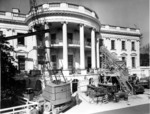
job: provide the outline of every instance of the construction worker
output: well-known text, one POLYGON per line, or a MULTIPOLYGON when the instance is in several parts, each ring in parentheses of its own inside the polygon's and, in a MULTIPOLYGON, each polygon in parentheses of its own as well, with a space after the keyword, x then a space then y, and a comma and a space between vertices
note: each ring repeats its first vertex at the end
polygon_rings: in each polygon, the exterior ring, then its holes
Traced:
POLYGON ((42 104, 39 108, 39 114, 43 114, 44 108, 42 104))
POLYGON ((104 83, 107 84, 107 79, 105 75, 104 78, 104 83))
POLYGON ((36 106, 33 106, 33 109, 31 110, 31 114, 39 114, 38 110, 37 110, 36 106))
POLYGON ((76 105, 79 105, 79 97, 78 92, 76 92, 76 96, 75 97, 76 101, 76 105))

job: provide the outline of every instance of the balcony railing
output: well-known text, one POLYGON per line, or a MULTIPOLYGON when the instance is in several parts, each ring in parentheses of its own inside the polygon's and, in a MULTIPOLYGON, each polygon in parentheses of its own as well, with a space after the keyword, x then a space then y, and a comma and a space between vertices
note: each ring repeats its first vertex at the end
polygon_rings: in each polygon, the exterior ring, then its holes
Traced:
MULTIPOLYGON (((67 42, 69 43, 68 44, 76 45, 80 45, 80 41, 76 40, 71 40, 67 42)), ((51 44, 63 44, 63 40, 51 40, 51 44)), ((91 46, 91 42, 89 42, 85 41, 85 46, 91 46)))
MULTIPOLYGON (((39 13, 44 11, 57 10, 55 9, 60 10, 73 11, 74 12, 83 13, 87 15, 91 16, 98 19, 98 17, 96 13, 90 9, 89 8, 74 4, 66 3, 47 3, 49 4, 45 4, 37 6, 38 10, 37 12, 39 13)), ((28 16, 32 15, 32 13, 33 11, 29 13, 28 16)))

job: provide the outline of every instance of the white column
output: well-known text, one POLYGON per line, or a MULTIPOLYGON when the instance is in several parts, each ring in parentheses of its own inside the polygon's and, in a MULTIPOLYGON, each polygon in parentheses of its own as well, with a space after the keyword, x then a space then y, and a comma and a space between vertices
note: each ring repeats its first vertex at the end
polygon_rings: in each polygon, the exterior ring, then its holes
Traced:
POLYGON ((97 37, 97 67, 99 70, 100 66, 100 55, 99 54, 100 52, 99 47, 100 49, 99 44, 99 37, 97 37))
MULTIPOLYGON (((37 70, 38 66, 38 59, 37 46, 37 36, 35 34, 32 38, 33 42, 33 48, 35 47, 37 48, 33 49, 33 58, 34 63, 33 64, 33 68, 36 68, 37 70)), ((34 32, 37 30, 33 29, 31 30, 34 32)))
MULTIPOLYGON (((50 63, 50 56, 51 58, 50 53, 50 33, 48 32, 46 33, 45 34, 45 39, 46 53, 46 61, 49 61, 50 63)), ((49 26, 46 22, 45 27, 45 29, 49 29, 49 26)), ((50 69, 50 66, 49 67, 50 69)))
POLYGON ((92 68, 92 69, 96 69, 96 54, 95 41, 95 30, 93 28, 91 31, 91 56, 92 62, 91 60, 92 68))
POLYGON ((69 72, 67 71, 68 69, 68 49, 67 36, 67 24, 68 23, 64 22, 62 27, 63 31, 62 29, 63 33, 62 31, 63 37, 63 65, 64 75, 69 75, 69 72))
POLYGON ((85 46, 84 39, 85 41, 84 36, 84 25, 82 25, 84 24, 80 25, 80 64, 81 74, 86 74, 85 65, 85 46))

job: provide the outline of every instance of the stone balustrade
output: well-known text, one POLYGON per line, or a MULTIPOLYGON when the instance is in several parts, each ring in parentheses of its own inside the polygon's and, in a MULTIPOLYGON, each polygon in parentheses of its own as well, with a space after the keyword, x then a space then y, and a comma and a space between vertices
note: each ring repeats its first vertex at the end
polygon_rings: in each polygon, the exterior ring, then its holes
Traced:
POLYGON ((101 30, 110 30, 115 31, 126 32, 139 33, 140 35, 140 30, 136 28, 120 27, 121 26, 119 26, 105 25, 102 25, 101 28, 101 30))
MULTIPOLYGON (((98 17, 96 13, 90 9, 85 7, 74 4, 66 3, 47 3, 49 4, 45 4, 37 6, 37 13, 40 13, 38 14, 42 13, 46 12, 45 13, 49 11, 52 11, 57 10, 57 11, 61 10, 62 11, 63 10, 73 12, 81 13, 92 17, 98 19, 98 17)), ((34 9, 32 9, 32 11, 26 16, 29 16, 33 14, 34 13, 35 13, 34 9)))
POLYGON ((26 16, 26 14, 17 13, 13 12, 10 12, 0 11, 0 16, 4 16, 9 17, 11 16, 14 17, 12 16, 20 18, 18 17, 22 18, 25 18, 26 16))
MULTIPOLYGON (((61 40, 57 39, 55 40, 51 40, 51 44, 62 44, 64 42, 61 40)), ((73 41, 69 42, 67 43, 70 44, 80 45, 80 41, 76 40, 72 40, 73 41)), ((91 42, 89 42, 85 41, 85 46, 91 46, 91 42)))

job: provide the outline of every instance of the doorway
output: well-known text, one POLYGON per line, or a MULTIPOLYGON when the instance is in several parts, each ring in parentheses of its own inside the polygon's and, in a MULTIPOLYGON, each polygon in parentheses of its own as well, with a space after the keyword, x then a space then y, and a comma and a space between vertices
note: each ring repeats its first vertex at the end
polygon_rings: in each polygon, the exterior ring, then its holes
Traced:
POLYGON ((72 82, 72 93, 76 92, 78 89, 78 81, 79 83, 78 79, 74 79, 72 82))
POLYGON ((87 69, 88 73, 91 67, 91 57, 87 57, 87 69))

